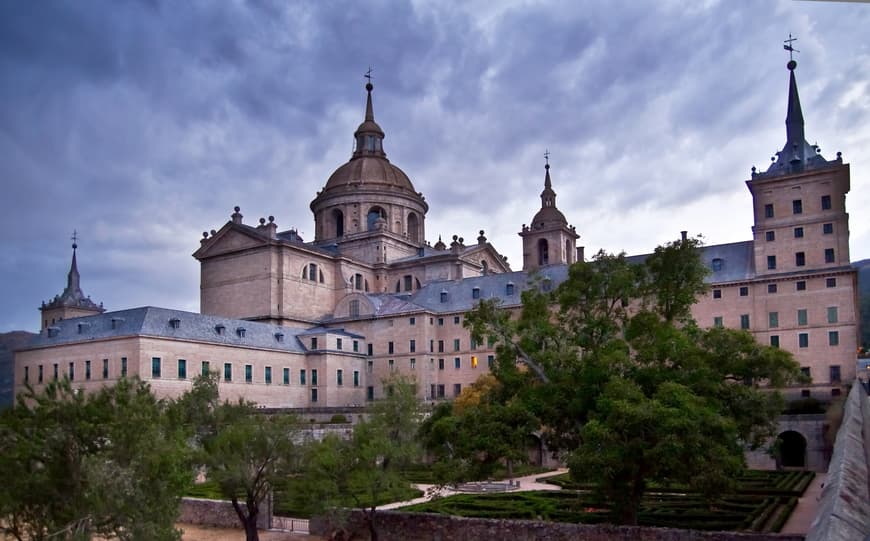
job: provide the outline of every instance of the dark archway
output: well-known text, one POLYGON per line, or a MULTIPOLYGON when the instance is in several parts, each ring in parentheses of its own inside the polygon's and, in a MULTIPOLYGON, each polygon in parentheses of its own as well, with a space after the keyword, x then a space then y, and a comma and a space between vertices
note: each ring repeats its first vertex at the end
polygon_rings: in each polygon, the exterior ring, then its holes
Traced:
POLYGON ((375 230, 375 222, 380 218, 386 220, 387 215, 384 209, 378 206, 374 206, 368 211, 367 216, 367 230, 375 230))
POLYGON ((530 434, 527 438, 527 443, 526 445, 529 464, 533 466, 543 466, 544 453, 543 450, 543 443, 540 437, 534 434, 530 434))
POLYGON ((344 234, 344 219, 343 214, 341 210, 335 209, 332 214, 336 237, 342 237, 344 234))
POLYGON ((409 240, 413 242, 420 242, 419 222, 418 218, 416 214, 412 212, 408 215, 407 224, 407 231, 409 240))
POLYGON ((780 434, 777 438, 777 445, 781 466, 788 467, 802 468, 806 466, 806 454, 807 442, 804 436, 798 432, 794 431, 787 431, 780 434))
POLYGON ((544 266, 549 264, 548 243, 546 239, 540 239, 538 242, 538 266, 544 266))

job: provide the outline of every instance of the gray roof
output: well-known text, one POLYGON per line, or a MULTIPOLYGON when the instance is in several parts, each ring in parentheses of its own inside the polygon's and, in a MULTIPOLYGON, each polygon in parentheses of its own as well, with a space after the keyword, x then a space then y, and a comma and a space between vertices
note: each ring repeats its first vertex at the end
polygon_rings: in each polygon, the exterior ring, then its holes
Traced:
MULTIPOLYGON (((710 271, 704 281, 709 284, 749 280, 755 277, 753 246, 753 241, 743 241, 739 242, 700 247, 701 259, 710 271), (714 270, 714 259, 722 260, 718 270, 714 270)), ((639 264, 645 261, 651 254, 642 254, 625 257, 630 264, 639 264)))
POLYGON ((51 333, 44 331, 34 337, 23 349, 103 339, 136 336, 148 336, 199 341, 232 346, 243 346, 301 353, 305 351, 296 337, 305 330, 250 321, 225 318, 182 311, 148 306, 84 317, 62 320, 50 327, 51 333), (223 327, 223 334, 218 334, 217 327, 223 327), (173 327, 171 320, 177 320, 177 328, 173 327), (244 328, 244 337, 236 331, 244 328), (275 334, 284 334, 280 342, 275 334))

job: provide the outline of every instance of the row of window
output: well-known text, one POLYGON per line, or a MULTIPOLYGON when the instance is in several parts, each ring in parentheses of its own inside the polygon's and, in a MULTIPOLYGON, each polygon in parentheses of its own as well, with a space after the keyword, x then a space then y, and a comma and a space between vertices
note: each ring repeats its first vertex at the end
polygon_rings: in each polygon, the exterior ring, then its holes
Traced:
MULTIPOLYGON (((829 365, 829 381, 832 383, 837 383, 841 382, 841 371, 839 365, 829 365)), ((808 377, 812 377, 810 367, 806 366, 801 367, 801 371, 804 375, 808 377)))
MULTIPOLYGON (((515 293, 515 284, 511 282, 508 282, 505 287, 505 296, 513 296, 515 293)), ((552 289, 552 280, 548 278, 543 278, 541 285, 542 290, 549 291, 552 289)), ((449 295, 448 291, 442 290, 440 293, 440 302, 445 303, 448 301, 449 295)), ((472 290, 472 299, 480 299, 480 288, 475 286, 472 290)))
MULTIPOLYGON (((472 355, 469 360, 469 366, 476 369, 479 363, 478 356, 472 355)), ((462 357, 455 357, 453 363, 454 369, 462 369, 462 357)), ((416 358, 409 358, 409 370, 416 370, 417 365, 416 358)), ((487 355, 487 367, 491 369, 495 361, 494 355, 487 355)), ((390 371, 396 371, 396 363, 394 359, 388 359, 388 367, 390 371)), ((445 358, 438 358, 437 365, 439 370, 445 370, 445 358)), ((374 361, 368 361, 367 366, 367 373, 373 373, 374 361)), ((430 357, 430 370, 435 370, 435 359, 430 357)))
MULTIPOLYGON (((87 381, 94 379, 94 365, 91 360, 85 360, 83 379, 87 381)), ((108 379, 110 376, 110 366, 109 359, 102 359, 100 366, 100 379, 108 379)), ((76 369, 76 363, 72 361, 68 363, 66 372, 63 374, 71 381, 75 381, 77 376, 76 369)), ((44 365, 41 364, 36 367, 37 370, 35 383, 40 384, 44 382, 47 376, 44 365)), ((120 364, 120 370, 117 377, 126 377, 128 374, 128 361, 126 357, 121 357, 120 364)), ((57 381, 61 376, 61 368, 59 363, 53 363, 51 366, 51 379, 57 381)), ((30 365, 25 365, 24 370, 23 380, 24 384, 31 383, 30 365)))
MULTIPOLYGON (((809 333, 798 333, 798 348, 809 348, 809 333)), ((839 346, 839 331, 828 331, 828 342, 829 346, 839 346)), ((780 347, 780 339, 779 335, 770 335, 770 345, 774 347, 780 347)))
MULTIPOLYGON (((820 210, 830 210, 832 207, 831 195, 822 195, 820 198, 820 210)), ((800 199, 792 200, 792 214, 798 215, 803 213, 803 201, 800 199)), ((775 215, 773 203, 769 203, 764 205, 764 212, 765 218, 773 218, 775 215)))
MULTIPOLYGON (((805 280, 795 281, 795 291, 805 291, 807 287, 807 284, 805 280)), ((826 288, 833 288, 837 287, 837 279, 832 277, 830 278, 826 278, 825 282, 826 288)), ((713 299, 719 299, 723 298, 723 290, 719 288, 712 289, 711 294, 713 299)), ((749 297, 749 286, 741 286, 738 290, 739 297, 749 297)), ((773 294, 778 292, 778 285, 775 283, 769 283, 767 286, 767 292, 773 294)))
MULTIPOLYGON (((832 222, 822 223, 822 231, 823 235, 829 235, 833 234, 834 230, 832 222)), ((795 227, 793 230, 793 234, 794 238, 804 238, 804 227, 795 227)), ((765 236, 766 241, 771 242, 776 240, 776 232, 771 230, 772 231, 766 231, 765 236)))
MULTIPOLYGON (((836 263, 835 250, 832 248, 826 248, 824 251, 824 259, 825 263, 836 263)), ((795 266, 802 267, 806 265, 806 257, 805 252, 795 252, 795 266)), ((767 270, 773 270, 777 268, 777 257, 774 255, 767 255, 767 270)))
MULTIPOLYGON (((158 357, 152 357, 151 377, 155 379, 161 378, 163 374, 162 359, 158 357)), ((223 366, 222 381, 227 382, 232 382, 234 378, 233 369, 233 363, 225 362, 223 366)), ((177 365, 177 379, 187 379, 187 360, 178 358, 177 365)), ((253 383, 253 364, 244 364, 244 383, 253 383)), ((273 368, 266 365, 263 369, 263 383, 268 384, 273 384, 273 368)), ((291 385, 291 369, 287 367, 282 367, 282 385, 291 385)), ((298 378, 299 385, 307 385, 307 369, 299 369, 298 378)), ((208 375, 211 371, 211 361, 201 361, 201 375, 208 375)), ((336 369, 336 385, 340 386, 344 385, 344 369, 336 369)), ((310 381, 312 386, 318 386, 318 369, 310 369, 310 381)), ((360 374, 358 370, 353 370, 353 386, 357 388, 360 384, 360 374)))
MULTIPOLYGON (((310 337, 310 350, 317 350, 319 344, 318 337, 310 337)), ((336 338, 336 342, 335 346, 336 350, 343 350, 344 344, 344 338, 336 338)), ((356 353, 360 352, 359 351, 359 341, 354 339, 351 343, 351 350, 356 353)), ((371 351, 371 344, 369 344, 369 348, 371 351)))
MULTIPOLYGON (((796 312, 796 324, 799 326, 808 326, 808 309, 798 309, 796 312)), ((838 307, 827 307, 826 312, 827 323, 832 324, 838 322, 838 307)), ((774 311, 768 313, 768 328, 779 328, 779 312, 774 311)), ((750 314, 740 314, 740 329, 750 329, 750 314)), ((723 316, 714 316, 713 321, 714 327, 724 327, 723 316)))
MULTIPOLYGON (((430 384, 430 399, 442 399, 446 397, 445 390, 446 392, 446 388, 445 384, 430 384)), ((457 397, 461 394, 462 390, 462 385, 456 382, 453 386, 453 392, 452 396, 457 397)))

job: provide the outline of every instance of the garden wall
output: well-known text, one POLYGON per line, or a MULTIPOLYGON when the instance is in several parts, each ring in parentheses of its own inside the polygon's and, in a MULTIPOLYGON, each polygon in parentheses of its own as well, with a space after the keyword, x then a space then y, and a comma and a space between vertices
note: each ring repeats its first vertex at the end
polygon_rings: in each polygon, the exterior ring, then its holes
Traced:
POLYGON ((838 431, 830 464, 820 500, 819 511, 806 537, 807 541, 863 541, 870 538, 870 402, 862 385, 855 381, 845 403, 842 425, 838 431))
MULTIPOLYGON (((378 533, 382 539, 401 539, 407 541, 476 541, 482 539, 510 539, 514 541, 531 541, 545 539, 552 541, 764 541, 804 541, 804 535, 761 534, 730 532, 711 532, 663 528, 620 526, 602 524, 592 525, 535 521, 472 518, 423 513, 406 513, 391 511, 377 512, 378 533)), ((359 539, 369 539, 361 511, 352 511, 345 526, 348 530, 357 534, 359 539)), ((326 537, 332 528, 324 517, 311 518, 309 529, 312 534, 326 537)))
MULTIPOLYGON (((240 520, 230 501, 184 497, 181 502, 177 522, 218 527, 242 528, 240 520)), ((258 519, 258 529, 269 529, 271 525, 271 505, 264 501, 260 506, 260 513, 258 519)))

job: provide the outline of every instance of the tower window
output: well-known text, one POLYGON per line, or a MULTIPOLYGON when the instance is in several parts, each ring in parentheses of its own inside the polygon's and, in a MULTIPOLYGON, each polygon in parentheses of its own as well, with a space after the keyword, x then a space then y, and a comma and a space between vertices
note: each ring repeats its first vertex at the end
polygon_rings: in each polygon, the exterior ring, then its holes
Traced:
POLYGON ((775 232, 773 231, 767 231, 766 234, 766 241, 774 241, 775 239, 775 232))
POLYGON ((764 209, 764 213, 766 218, 773 218, 774 216, 774 209, 773 204, 769 203, 770 204, 765 204, 764 209))
POLYGON ((776 256, 774 255, 770 255, 768 256, 767 257, 767 268, 771 270, 776 269, 776 256))
POLYGON ((835 261, 835 253, 833 248, 827 248, 824 252, 825 262, 828 263, 834 263, 835 261))
POLYGON ((822 210, 829 210, 832 208, 831 201, 831 196, 829 195, 824 195, 822 196, 821 197, 821 206, 822 210))
POLYGON ((803 252, 797 252, 795 255, 795 263, 797 267, 805 266, 805 253, 803 252))
POLYGON ((538 243, 538 263, 541 267, 549 264, 548 243, 546 239, 540 239, 538 243))
POLYGON ((793 200, 792 207, 793 205, 793 214, 802 214, 802 200, 798 199, 797 200, 793 200))
POLYGON ((833 234, 833 223, 824 223, 823 226, 823 234, 827 235, 829 234, 833 234))

